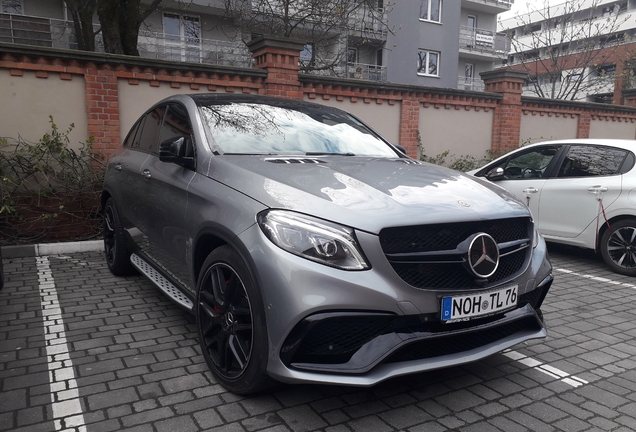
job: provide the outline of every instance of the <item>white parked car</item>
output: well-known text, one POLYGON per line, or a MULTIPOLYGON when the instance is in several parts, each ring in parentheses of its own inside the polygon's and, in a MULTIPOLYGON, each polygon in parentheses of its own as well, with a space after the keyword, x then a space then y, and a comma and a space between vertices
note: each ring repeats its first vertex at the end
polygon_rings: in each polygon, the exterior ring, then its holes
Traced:
POLYGON ((607 265, 615 272, 636 277, 636 173, 635 164, 636 140, 595 139, 572 139, 538 143, 520 148, 497 159, 478 170, 473 170, 470 174, 488 179, 511 192, 529 206, 539 230, 548 241, 592 249, 600 253, 607 265))

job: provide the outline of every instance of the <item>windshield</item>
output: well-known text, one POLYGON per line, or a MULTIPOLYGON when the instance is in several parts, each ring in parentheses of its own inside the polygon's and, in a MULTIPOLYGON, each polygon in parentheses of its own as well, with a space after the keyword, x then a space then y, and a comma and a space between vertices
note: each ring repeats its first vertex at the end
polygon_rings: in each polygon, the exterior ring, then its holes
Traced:
POLYGON ((364 125, 347 113, 314 107, 301 106, 297 109, 250 103, 235 103, 224 105, 209 105, 200 107, 203 121, 207 124, 217 145, 224 153, 239 154, 291 154, 312 155, 332 154, 354 156, 366 156, 397 157, 396 152, 364 125))

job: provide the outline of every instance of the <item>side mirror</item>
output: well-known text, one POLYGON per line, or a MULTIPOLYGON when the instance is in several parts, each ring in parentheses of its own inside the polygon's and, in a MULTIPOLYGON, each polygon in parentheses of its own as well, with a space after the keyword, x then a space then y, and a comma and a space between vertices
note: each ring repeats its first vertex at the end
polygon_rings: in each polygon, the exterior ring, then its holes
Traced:
POLYGON ((394 144, 392 145, 396 148, 401 152, 406 155, 407 154, 405 148, 402 146, 398 144, 394 144))
POLYGON ((494 181, 502 179, 504 176, 504 169, 500 167, 496 167, 491 170, 487 173, 485 177, 489 180, 494 181))
POLYGON ((159 153, 159 157, 162 162, 175 163, 190 169, 194 169, 194 159, 191 154, 191 149, 192 147, 191 140, 183 136, 181 137, 168 139, 160 143, 159 153))

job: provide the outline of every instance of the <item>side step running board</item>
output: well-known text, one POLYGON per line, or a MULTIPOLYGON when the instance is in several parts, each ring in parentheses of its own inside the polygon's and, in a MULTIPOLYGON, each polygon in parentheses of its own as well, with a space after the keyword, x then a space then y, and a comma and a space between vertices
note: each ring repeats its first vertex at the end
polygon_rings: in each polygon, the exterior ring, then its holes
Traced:
POLYGON ((193 308, 193 302, 180 290, 163 276, 157 270, 136 254, 132 254, 130 260, 134 267, 137 269, 148 278, 165 294, 181 306, 191 311, 193 308))

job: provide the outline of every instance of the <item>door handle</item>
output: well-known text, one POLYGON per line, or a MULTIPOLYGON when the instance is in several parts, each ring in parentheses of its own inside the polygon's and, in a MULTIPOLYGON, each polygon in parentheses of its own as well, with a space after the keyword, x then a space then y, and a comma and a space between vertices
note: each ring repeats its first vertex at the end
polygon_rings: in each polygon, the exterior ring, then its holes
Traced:
POLYGON ((150 179, 152 176, 150 170, 146 169, 142 171, 141 175, 146 179, 150 179))
POLYGON ((114 164, 114 169, 118 170, 116 171, 121 171, 123 167, 122 168, 122 163, 120 162, 118 162, 114 164))
POLYGON ((521 191, 525 194, 536 193, 539 191, 537 188, 533 187, 529 187, 521 191))
POLYGON ((600 185, 597 185, 589 187, 586 190, 592 193, 597 194, 602 192, 606 192, 608 191, 608 187, 605 187, 600 185))

